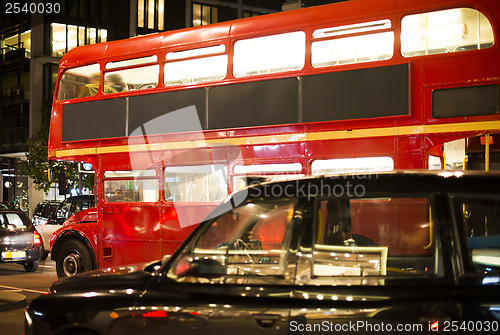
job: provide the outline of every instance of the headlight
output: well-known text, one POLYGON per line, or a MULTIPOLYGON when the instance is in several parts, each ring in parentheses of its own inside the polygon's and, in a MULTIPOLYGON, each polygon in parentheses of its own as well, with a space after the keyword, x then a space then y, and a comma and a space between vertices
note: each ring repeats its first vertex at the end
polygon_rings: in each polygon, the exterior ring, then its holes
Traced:
POLYGON ((29 326, 31 327, 32 323, 32 320, 27 310, 25 310, 25 318, 28 325, 29 326))

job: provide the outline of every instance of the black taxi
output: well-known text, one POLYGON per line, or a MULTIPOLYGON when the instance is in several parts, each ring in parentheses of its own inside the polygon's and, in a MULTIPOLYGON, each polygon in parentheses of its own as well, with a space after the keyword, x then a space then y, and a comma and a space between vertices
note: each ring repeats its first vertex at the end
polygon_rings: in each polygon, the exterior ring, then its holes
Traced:
POLYGON ((323 176, 259 183, 234 194, 212 212, 171 257, 140 267, 133 266, 95 271, 60 280, 52 285, 49 293, 32 301, 26 311, 26 334, 322 334, 329 333, 376 334, 396 332, 408 334, 437 333, 497 333, 500 329, 500 182, 500 176, 493 174, 465 174, 461 172, 396 172, 335 176, 323 176))

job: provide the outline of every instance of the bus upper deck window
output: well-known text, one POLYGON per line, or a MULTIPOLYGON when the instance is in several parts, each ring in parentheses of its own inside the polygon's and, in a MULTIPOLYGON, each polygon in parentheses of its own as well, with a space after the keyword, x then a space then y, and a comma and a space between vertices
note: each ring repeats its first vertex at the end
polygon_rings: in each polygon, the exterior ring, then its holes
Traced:
POLYGON ((120 68, 132 66, 137 65, 142 65, 150 63, 155 63, 157 60, 157 56, 151 56, 137 58, 124 60, 121 61, 109 62, 105 65, 105 70, 120 68))
POLYGON ((166 62, 164 70, 165 74, 165 85, 180 85, 191 84, 208 81, 220 80, 226 77, 227 71, 228 57, 225 53, 225 45, 221 45, 185 50, 167 53, 165 58, 166 62))
POLYGON ((66 70, 61 77, 57 96, 57 100, 67 100, 76 98, 96 95, 98 92, 100 77, 100 68, 99 64, 88 65, 66 70))
POLYGON ((105 93, 113 93, 132 90, 150 88, 156 87, 158 83, 159 69, 159 65, 150 63, 157 63, 157 56, 149 56, 125 60, 106 63, 105 70, 113 70, 105 73, 105 93), (145 65, 139 68, 138 65, 145 65), (127 68, 133 66, 133 68, 127 68))
POLYGON ((140 67, 109 72, 105 73, 105 93, 112 93, 142 89, 153 88, 158 85, 159 65, 149 65, 151 66, 140 67))
POLYGON ((408 57, 482 49, 490 47, 494 43, 493 31, 489 21, 484 15, 476 10, 467 8, 457 8, 452 9, 405 16, 402 20, 401 37, 401 52, 404 57, 408 57))
POLYGON ((319 29, 313 32, 313 40, 311 52, 312 64, 315 68, 322 67, 372 61, 378 61, 392 58, 394 47, 394 31, 386 31, 391 29, 391 22, 389 19, 373 21, 343 26, 319 29), (345 37, 340 36, 351 34, 358 34, 363 33, 359 35, 345 37))
POLYGON ((303 69, 305 61, 305 33, 301 31, 260 37, 236 41, 234 47, 233 70, 235 77, 241 77, 282 72, 297 70, 303 69))

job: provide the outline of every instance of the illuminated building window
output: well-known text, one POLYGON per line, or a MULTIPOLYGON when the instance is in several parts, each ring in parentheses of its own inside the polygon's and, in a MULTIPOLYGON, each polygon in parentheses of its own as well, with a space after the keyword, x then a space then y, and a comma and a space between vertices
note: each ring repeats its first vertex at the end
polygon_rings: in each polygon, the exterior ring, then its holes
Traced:
POLYGON ((52 56, 57 57, 61 57, 70 50, 79 46, 98 43, 107 41, 107 30, 80 26, 67 25, 63 24, 53 23, 51 24, 52 56))
POLYGON ((25 56, 30 59, 31 45, 31 30, 6 38, 1 41, 1 48, 5 50, 2 52, 8 52, 24 48, 25 50, 25 56))
POLYGON ((402 20, 401 33, 401 52, 404 57, 409 57, 481 49, 487 48, 492 46, 494 39, 491 25, 487 18, 481 13, 476 10, 467 8, 457 8, 452 9, 405 16, 402 20))
POLYGON ((193 17, 192 22, 193 27, 206 25, 218 22, 218 8, 214 6, 205 5, 193 3, 192 13, 193 17))
POLYGON ((137 23, 138 27, 156 30, 164 30, 165 0, 138 0, 138 7, 137 14, 138 12, 137 23))
POLYGON ((145 9, 144 5, 145 0, 139 0, 138 3, 138 27, 144 27, 144 21, 145 23, 144 17, 145 9))

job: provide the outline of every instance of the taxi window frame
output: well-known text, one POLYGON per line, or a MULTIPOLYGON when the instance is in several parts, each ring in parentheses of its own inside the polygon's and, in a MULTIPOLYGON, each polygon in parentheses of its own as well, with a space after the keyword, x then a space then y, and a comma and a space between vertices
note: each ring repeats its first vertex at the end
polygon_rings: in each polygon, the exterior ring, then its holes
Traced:
MULTIPOLYGON (((433 241, 434 259, 435 268, 433 274, 409 275, 394 276, 386 275, 363 277, 352 276, 349 278, 373 278, 373 280, 381 280, 385 283, 379 286, 388 287, 396 285, 411 285, 416 282, 422 282, 432 284, 440 284, 450 282, 454 276, 453 268, 449 265, 453 263, 452 256, 447 254, 451 247, 445 237, 449 235, 446 225, 446 219, 440 211, 436 210, 431 210, 431 218, 433 223, 434 237, 433 241)), ((333 195, 327 196, 320 196, 312 198, 310 206, 311 211, 309 223, 303 227, 304 231, 301 234, 301 240, 298 251, 309 250, 313 254, 316 237, 317 216, 318 206, 323 200, 333 199, 365 199, 388 198, 426 198, 431 209, 442 207, 442 202, 439 197, 435 192, 417 192, 413 193, 399 192, 392 192, 389 188, 385 193, 377 192, 367 192, 359 197, 351 197, 345 196, 337 197, 333 195), (303 239, 307 234, 308 240, 303 239), (308 233, 304 232, 308 229, 308 233)), ((299 278, 294 285, 316 286, 311 282, 301 282, 299 278)), ((320 286, 328 286, 329 288, 346 286, 341 283, 333 283, 328 285, 320 284, 320 286)), ((311 260, 309 270, 310 278, 315 279, 320 278, 313 275, 313 263, 311 260)), ((352 284, 353 287, 360 287, 364 284, 352 284)), ((297 261, 297 269, 299 267, 300 258, 297 261)))
MULTIPOLYGON (((289 279, 287 275, 266 275, 261 277, 268 281, 276 280, 281 283, 269 283, 269 285, 284 285, 291 286, 295 285, 295 267, 297 263, 297 255, 296 251, 300 241, 300 232, 302 229, 302 222, 304 218, 304 212, 307 212, 306 205, 303 198, 299 197, 272 197, 270 201, 284 201, 288 200, 294 204, 293 209, 293 213, 290 224, 287 231, 285 231, 283 244, 288 244, 285 257, 286 268, 290 268, 293 274, 289 279)), ((266 201, 264 198, 258 197, 254 198, 248 197, 236 206, 234 206, 232 201, 223 202, 218 209, 220 214, 205 221, 198 225, 191 234, 191 238, 186 239, 172 255, 164 260, 162 265, 157 271, 165 280, 173 280, 180 283, 179 278, 174 274, 176 265, 180 261, 187 255, 193 254, 196 246, 201 237, 217 218, 239 207, 246 206, 249 202, 266 201)), ((239 277, 252 279, 253 278, 259 278, 259 276, 251 275, 239 277)), ((215 285, 211 283, 197 283, 201 285, 215 285)), ((239 284, 233 284, 223 283, 219 285, 241 285, 239 284)), ((229 275, 220 276, 222 277, 227 276, 235 278, 239 276, 229 275)))
POLYGON ((478 200, 490 199, 500 201, 500 195, 496 194, 480 193, 450 192, 448 196, 448 205, 450 209, 452 225, 453 253, 454 251, 454 263, 456 270, 458 276, 463 277, 470 275, 479 276, 487 276, 487 274, 481 273, 478 270, 478 266, 475 266, 472 260, 472 257, 469 257, 469 249, 467 245, 467 239, 464 227, 460 219, 461 216, 459 212, 460 210, 457 205, 457 201, 469 199, 478 200))

